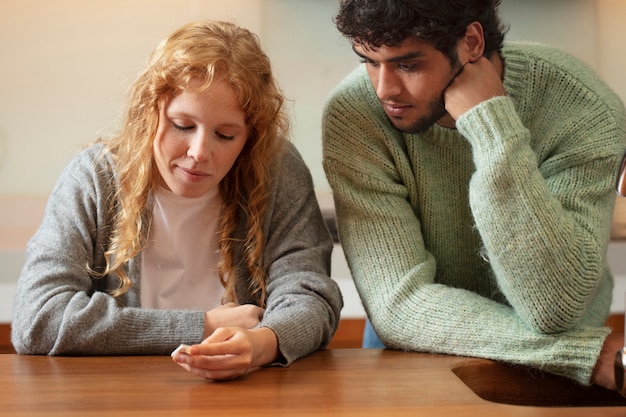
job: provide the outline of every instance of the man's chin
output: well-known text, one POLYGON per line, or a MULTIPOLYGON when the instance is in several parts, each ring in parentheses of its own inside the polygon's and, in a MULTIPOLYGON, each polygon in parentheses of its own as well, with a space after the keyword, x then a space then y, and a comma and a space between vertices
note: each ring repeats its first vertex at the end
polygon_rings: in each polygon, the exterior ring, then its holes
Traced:
MULTIPOLYGON (((425 132, 435 124, 448 119, 449 118, 454 122, 444 110, 443 114, 437 111, 436 116, 434 115, 416 120, 410 121, 405 118, 387 116, 394 127, 401 132, 411 134, 417 134, 425 132)), ((447 127, 447 126, 442 124, 442 126, 447 127)))
POLYGON ((410 123, 404 120, 398 120, 393 118, 389 118, 392 124, 395 128, 403 133, 412 134, 417 134, 422 133, 430 128, 434 123, 433 121, 421 121, 410 123))

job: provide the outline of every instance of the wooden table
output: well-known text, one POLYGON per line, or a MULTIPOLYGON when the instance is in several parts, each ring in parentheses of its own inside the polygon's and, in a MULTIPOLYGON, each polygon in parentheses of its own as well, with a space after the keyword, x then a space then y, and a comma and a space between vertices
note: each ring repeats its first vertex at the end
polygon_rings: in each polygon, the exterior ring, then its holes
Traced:
POLYGON ((296 362, 288 368, 269 368, 258 371, 238 380, 226 382, 210 382, 188 373, 171 361, 170 357, 53 357, 0 354, 0 416, 196 416, 217 415, 240 416, 315 416, 324 415, 347 416, 499 416, 626 416, 626 400, 609 391, 597 388, 588 390, 556 377, 543 375, 478 359, 370 349, 337 349, 318 352, 296 362), (547 407, 540 402, 555 404, 571 400, 585 407, 547 407), (500 403, 481 398, 474 390, 484 397, 508 403, 500 403), (510 405, 511 401, 534 405, 510 405), (600 403, 611 406, 595 407, 600 403), (461 378, 475 389, 470 389, 461 378))

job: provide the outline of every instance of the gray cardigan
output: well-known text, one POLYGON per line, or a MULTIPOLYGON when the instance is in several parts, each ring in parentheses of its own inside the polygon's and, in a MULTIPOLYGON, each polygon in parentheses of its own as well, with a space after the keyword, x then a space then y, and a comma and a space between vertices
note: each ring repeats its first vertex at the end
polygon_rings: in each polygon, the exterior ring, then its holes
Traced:
MULTIPOLYGON (((95 145, 80 152, 64 170, 48 201, 42 224, 27 245, 26 262, 18 282, 12 322, 12 342, 18 353, 61 355, 99 355, 168 354, 181 343, 193 344, 202 341, 204 325, 204 311, 143 309, 140 305, 140 255, 130 261, 128 271, 133 285, 127 293, 116 299, 105 291, 117 285, 117 278, 110 276, 95 280, 88 272, 87 266, 99 271, 104 265, 104 253, 108 244, 116 205, 111 197, 117 186, 113 163, 109 155, 99 159, 101 145, 95 145)), ((260 325, 271 328, 277 335, 284 365, 327 345, 336 331, 343 302, 339 288, 329 276, 332 241, 320 212, 309 171, 294 146, 289 144, 282 161, 277 161, 274 181, 264 224, 266 243, 264 259, 269 275, 265 314, 260 325)), ((248 274, 243 270, 238 270, 237 296, 240 303, 258 303, 248 292, 248 274)), ((242 233, 245 226, 241 224, 237 233, 242 233)), ((235 264, 242 258, 238 252, 235 264)))

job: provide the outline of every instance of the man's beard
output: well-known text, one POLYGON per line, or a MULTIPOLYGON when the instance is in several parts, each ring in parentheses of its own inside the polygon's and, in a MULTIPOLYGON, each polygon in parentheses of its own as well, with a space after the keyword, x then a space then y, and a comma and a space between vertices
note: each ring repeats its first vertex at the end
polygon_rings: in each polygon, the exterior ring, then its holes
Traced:
POLYGON ((421 117, 409 124, 403 123, 404 121, 400 118, 388 117, 393 125, 399 130, 405 133, 414 134, 422 133, 427 130, 446 114, 445 104, 442 96, 435 100, 431 101, 428 105, 429 110, 427 115, 421 117))
MULTIPOLYGON (((399 130, 405 133, 414 134, 422 133, 427 130, 439 120, 447 114, 445 107, 444 95, 445 89, 441 93, 439 97, 428 103, 428 112, 426 115, 419 118, 410 124, 404 124, 402 119, 399 118, 395 119, 388 116, 392 124, 399 130)), ((450 57, 451 61, 451 71, 452 75, 446 89, 449 85, 463 69, 463 65, 460 64, 456 55, 456 54, 450 57)))

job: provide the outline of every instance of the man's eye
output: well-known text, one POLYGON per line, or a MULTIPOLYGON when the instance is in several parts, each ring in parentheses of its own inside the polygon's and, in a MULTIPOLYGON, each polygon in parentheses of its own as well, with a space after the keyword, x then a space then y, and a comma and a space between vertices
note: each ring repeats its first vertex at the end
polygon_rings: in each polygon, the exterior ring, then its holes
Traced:
POLYGON ((378 64, 377 62, 367 59, 363 58, 359 60, 360 62, 366 64, 370 66, 377 66, 378 64))
POLYGON ((397 65, 398 69, 399 69, 403 71, 411 71, 415 70, 416 66, 415 64, 404 64, 400 63, 397 65))
POLYGON ((191 130, 196 126, 190 125, 186 126, 180 125, 176 123, 172 122, 172 126, 176 129, 182 131, 187 131, 191 130))

